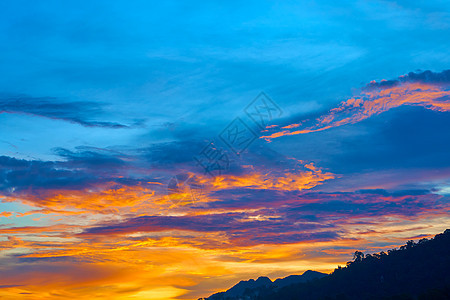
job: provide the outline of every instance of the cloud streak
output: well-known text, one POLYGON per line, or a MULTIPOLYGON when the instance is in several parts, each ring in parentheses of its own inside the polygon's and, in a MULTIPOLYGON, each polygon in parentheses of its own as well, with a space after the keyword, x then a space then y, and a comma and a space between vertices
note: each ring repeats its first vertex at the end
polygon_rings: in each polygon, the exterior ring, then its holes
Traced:
POLYGON ((51 97, 7 96, 0 96, 0 113, 20 114, 24 114, 37 116, 55 120, 61 120, 87 127, 97 127, 115 129, 131 128, 130 126, 114 122, 99 121, 93 120, 103 113, 102 105, 96 102, 81 101, 75 102, 64 102, 55 98, 51 97))
POLYGON ((307 120, 276 128, 277 132, 260 137, 269 141, 284 136, 288 136, 311 133, 325 130, 345 125, 358 123, 372 116, 380 114, 394 108, 405 105, 418 106, 435 111, 444 112, 450 111, 450 91, 448 87, 450 83, 450 69, 439 73, 434 73, 430 71, 426 71, 421 73, 410 73, 396 80, 376 82, 372 82, 367 85, 358 96, 349 99, 343 102, 337 107, 313 121, 307 120))

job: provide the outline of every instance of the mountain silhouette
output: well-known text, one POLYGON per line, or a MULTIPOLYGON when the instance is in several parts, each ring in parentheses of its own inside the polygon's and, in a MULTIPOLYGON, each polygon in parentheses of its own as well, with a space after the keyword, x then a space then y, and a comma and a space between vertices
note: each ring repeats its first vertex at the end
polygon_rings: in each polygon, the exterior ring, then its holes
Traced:
POLYGON ((220 292, 213 295, 209 297, 203 299, 212 300, 223 300, 246 299, 254 299, 258 296, 261 291, 272 290, 276 290, 283 287, 298 283, 304 283, 309 281, 327 276, 327 274, 309 270, 300 275, 291 275, 287 277, 277 279, 273 282, 267 277, 259 277, 255 282, 254 278, 247 281, 241 281, 237 284, 225 292, 220 292))
POLYGON ((203 299, 212 300, 349 300, 374 300, 378 299, 389 300, 445 300, 450 299, 450 228, 443 233, 437 235, 431 239, 421 239, 416 243, 410 240, 398 249, 394 249, 383 252, 366 255, 360 251, 356 251, 353 256, 353 260, 348 262, 344 268, 339 266, 329 275, 309 270, 302 275, 292 275, 272 282, 266 277, 261 277, 256 280, 242 281, 226 292, 218 293, 203 299))
POLYGON ((278 279, 277 279, 273 282, 273 286, 277 288, 280 288, 288 286, 293 284, 300 283, 304 283, 309 281, 327 276, 327 274, 315 271, 308 270, 301 275, 291 275, 284 278, 278 279))
POLYGON ((215 294, 208 298, 212 300, 227 299, 231 298, 232 299, 239 299, 245 295, 246 291, 255 290, 262 288, 266 288, 272 284, 272 281, 267 277, 259 277, 255 282, 254 278, 247 281, 241 281, 237 284, 225 292, 215 294))

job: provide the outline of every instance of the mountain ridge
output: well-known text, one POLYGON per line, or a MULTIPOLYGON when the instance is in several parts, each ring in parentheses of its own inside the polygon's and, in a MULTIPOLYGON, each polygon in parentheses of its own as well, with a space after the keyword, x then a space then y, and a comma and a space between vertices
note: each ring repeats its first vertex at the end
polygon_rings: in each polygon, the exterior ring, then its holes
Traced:
MULTIPOLYGON (((366 255, 360 251, 355 251, 353 261, 349 261, 345 267, 338 267, 330 274, 304 282, 294 282, 290 284, 281 284, 312 271, 308 271, 301 275, 291 275, 284 278, 275 280, 271 285, 263 285, 241 284, 238 294, 222 292, 198 300, 297 300, 301 299, 316 300, 373 300, 377 299, 390 300, 450 300, 450 229, 446 229, 444 233, 438 234, 432 239, 421 239, 417 243, 412 240, 407 241, 406 245, 389 250, 366 255), (278 281, 278 285, 274 284, 278 281)), ((260 277, 255 281, 240 281, 247 283, 270 281, 267 277, 260 277)))
POLYGON ((300 283, 304 283, 309 281, 327 276, 328 274, 310 270, 306 270, 302 275, 290 275, 286 277, 282 278, 278 278, 273 281, 267 277, 261 276, 256 279, 243 280, 224 292, 219 292, 212 295, 206 298, 199 298, 199 300, 211 300, 234 299, 245 299, 251 295, 256 296, 259 292, 259 290, 268 289, 276 289, 286 287, 293 284, 300 283))

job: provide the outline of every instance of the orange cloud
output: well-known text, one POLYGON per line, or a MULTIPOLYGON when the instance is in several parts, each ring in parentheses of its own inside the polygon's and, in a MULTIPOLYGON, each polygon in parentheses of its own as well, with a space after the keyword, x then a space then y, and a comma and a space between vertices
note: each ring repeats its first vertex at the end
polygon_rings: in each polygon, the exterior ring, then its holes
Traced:
POLYGON ((9 217, 13 215, 11 214, 13 213, 9 212, 4 211, 6 212, 1 212, 0 215, 0 217, 9 217))
POLYGON ((235 175, 224 175, 215 177, 212 182, 213 189, 222 190, 220 189, 242 188, 265 189, 272 190, 295 191, 310 189, 322 183, 327 180, 334 179, 335 175, 329 172, 325 172, 323 171, 312 163, 306 163, 302 161, 298 161, 303 164, 303 169, 295 172, 290 171, 278 173, 274 172, 251 172, 239 176, 235 175))
MULTIPOLYGON (((0 278, 3 286, 0 290, 0 299, 15 299, 25 294, 34 299, 52 299, 62 297, 77 299, 107 298, 112 299, 132 298, 137 299, 195 299, 229 287, 240 280, 266 274, 273 279, 290 274, 297 274, 309 269, 327 272, 351 259, 351 254, 354 250, 377 251, 381 248, 390 248, 404 243, 404 236, 414 233, 428 234, 441 231, 448 222, 448 212, 439 216, 429 215, 429 211, 424 211, 428 216, 412 219, 408 216, 388 215, 384 218, 359 216, 359 221, 349 216, 337 219, 335 230, 342 234, 339 238, 324 241, 312 239, 301 242, 283 245, 275 244, 243 245, 231 240, 219 232, 190 232, 168 229, 162 232, 133 232, 119 236, 102 234, 98 236, 81 236, 76 233, 95 224, 80 226, 58 225, 43 227, 0 228, 0 234, 8 235, 7 240, 0 243, 0 250, 14 251, 15 256, 3 258, 9 262, 0 266, 0 278), (44 233, 56 234, 47 236, 38 235, 44 233), (24 260, 15 264, 14 259, 24 260)), ((380 201, 395 201, 383 197, 380 201)), ((72 218, 82 218, 75 214, 72 218)), ((273 236, 281 234, 274 231, 273 236)), ((252 234, 257 234, 256 228, 252 234)))
POLYGON ((43 210, 36 210, 18 214, 18 216, 24 216, 37 213, 47 214, 54 213, 65 215, 73 215, 82 213, 88 211, 92 211, 105 214, 108 213, 117 213, 120 208, 132 208, 141 203, 146 202, 155 195, 155 191, 140 185, 131 186, 120 185, 112 182, 93 188, 89 188, 82 190, 49 190, 42 192, 37 196, 32 193, 22 195, 15 198, 5 196, 6 201, 22 201, 28 204, 40 207, 47 207, 43 210), (82 211, 68 211, 67 208, 80 210, 82 211))
POLYGON ((269 141, 275 138, 286 136, 310 133, 324 130, 349 124, 354 124, 370 117, 400 106, 405 105, 420 106, 435 111, 446 112, 450 111, 450 90, 445 90, 439 85, 416 82, 404 82, 395 86, 382 89, 372 89, 362 92, 359 96, 351 98, 343 102, 337 107, 332 109, 326 114, 316 119, 313 125, 305 126, 310 122, 301 122, 296 124, 292 124, 282 127, 283 131, 276 132, 266 136, 260 137, 269 141), (298 128, 302 128, 294 131, 288 129, 298 128))

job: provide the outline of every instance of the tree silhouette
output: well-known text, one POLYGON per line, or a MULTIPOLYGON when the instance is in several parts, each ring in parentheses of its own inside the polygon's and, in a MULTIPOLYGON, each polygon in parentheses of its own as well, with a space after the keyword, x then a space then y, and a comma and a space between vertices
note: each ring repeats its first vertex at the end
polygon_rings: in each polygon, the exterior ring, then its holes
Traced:
POLYGON ((396 300, 400 299, 411 300, 419 300, 450 299, 450 231, 448 228, 444 233, 436 235, 433 239, 422 239, 417 243, 411 240, 399 249, 393 249, 383 252, 364 255, 362 251, 354 251, 353 256, 353 261, 349 261, 346 267, 338 266, 333 273, 325 277, 311 282, 293 285, 278 289, 266 290, 253 299, 262 300, 274 300, 278 299, 289 300, 307 299, 312 300, 322 300, 326 299, 335 300, 339 299, 356 300, 374 300, 378 299, 387 300, 396 300))
POLYGON ((362 262, 364 258, 364 253, 360 251, 355 251, 353 257, 354 262, 359 263, 357 262, 362 262))

